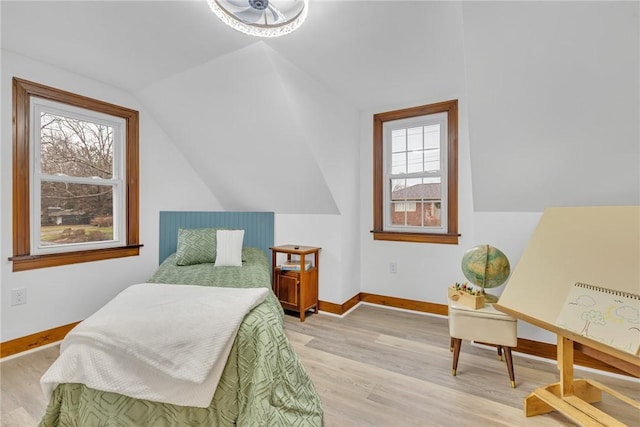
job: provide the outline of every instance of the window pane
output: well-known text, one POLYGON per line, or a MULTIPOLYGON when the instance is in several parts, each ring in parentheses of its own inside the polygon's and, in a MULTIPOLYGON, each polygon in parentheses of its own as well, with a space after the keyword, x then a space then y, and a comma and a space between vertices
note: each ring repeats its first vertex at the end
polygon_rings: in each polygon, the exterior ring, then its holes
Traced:
POLYGON ((408 142, 407 147, 408 151, 417 150, 423 150, 423 139, 422 135, 423 129, 422 127, 415 127, 407 129, 408 142))
POLYGON ((424 155, 424 171, 437 171, 441 169, 440 154, 440 148, 425 150, 424 155))
POLYGON ((391 219, 391 224, 397 226, 406 226, 406 217, 405 202, 395 202, 389 204, 391 212, 388 214, 391 219))
POLYGON ((423 170, 423 156, 424 150, 419 150, 417 151, 412 151, 407 153, 408 162, 407 169, 409 173, 422 172, 423 170))
POLYGON ((392 153, 392 174, 403 174, 407 172, 406 152, 399 153, 392 153))
POLYGON ((109 180, 113 175, 113 127, 45 112, 41 114, 41 169, 44 174, 80 177, 97 177, 109 180))
POLYGON ((438 176, 437 178, 424 178, 422 183, 419 186, 419 191, 417 188, 415 191, 416 197, 425 200, 441 200, 441 180, 438 176))
POLYGON ((440 127, 439 123, 434 125, 424 126, 424 145, 425 149, 430 148, 440 148, 440 127))
POLYGON ((402 152, 406 151, 406 129, 400 129, 398 130, 392 130, 392 153, 402 152))
POLYGON ((406 196, 405 193, 406 183, 406 179, 392 179, 390 182, 390 188, 391 200, 404 200, 406 196))
MULTIPOLYGON (((414 189, 415 187, 416 186, 423 183, 423 178, 411 178, 406 180, 406 187, 409 189, 414 189)), ((412 191, 412 195, 409 196, 409 198, 415 198, 415 194, 413 194, 413 190, 412 191)))
POLYGON ((441 204, 438 200, 437 202, 424 202, 424 225, 426 226, 441 227, 441 204))
POLYGON ((423 225, 426 226, 441 227, 441 207, 442 193, 441 178, 425 178, 421 188, 421 192, 420 196, 422 204, 423 220, 423 225))
MULTIPOLYGON (((418 227, 422 226, 423 221, 422 220, 422 213, 421 209, 414 209, 413 211, 409 212, 406 213, 406 225, 409 226, 413 226, 418 227)), ((422 207, 422 203, 416 203, 417 207, 422 207)))
POLYGON ((113 187, 105 185, 96 185, 43 181, 41 185, 41 229, 40 238, 42 246, 47 246, 113 240, 113 187))

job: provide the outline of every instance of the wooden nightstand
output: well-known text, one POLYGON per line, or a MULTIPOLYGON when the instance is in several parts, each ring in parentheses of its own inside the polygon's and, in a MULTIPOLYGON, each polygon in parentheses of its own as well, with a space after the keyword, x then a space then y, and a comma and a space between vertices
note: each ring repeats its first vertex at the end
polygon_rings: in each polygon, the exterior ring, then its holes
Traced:
POLYGON ((318 289, 319 255, 321 248, 297 245, 282 245, 269 248, 272 250, 273 290, 284 309, 298 312, 302 323, 305 319, 305 312, 314 307, 314 313, 318 313, 318 289), (277 266, 277 253, 286 254, 286 261, 277 266))

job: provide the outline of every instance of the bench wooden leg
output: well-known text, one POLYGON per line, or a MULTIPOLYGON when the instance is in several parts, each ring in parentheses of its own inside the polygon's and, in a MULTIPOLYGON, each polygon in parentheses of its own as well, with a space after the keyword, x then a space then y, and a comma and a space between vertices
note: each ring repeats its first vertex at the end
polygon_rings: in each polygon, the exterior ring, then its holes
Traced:
POLYGON ((462 339, 454 338, 452 338, 453 350, 453 359, 452 376, 456 376, 458 362, 462 339))
POLYGON ((514 388, 516 387, 514 368, 512 358, 511 348, 509 347, 504 347, 505 357, 509 375, 511 387, 514 388))

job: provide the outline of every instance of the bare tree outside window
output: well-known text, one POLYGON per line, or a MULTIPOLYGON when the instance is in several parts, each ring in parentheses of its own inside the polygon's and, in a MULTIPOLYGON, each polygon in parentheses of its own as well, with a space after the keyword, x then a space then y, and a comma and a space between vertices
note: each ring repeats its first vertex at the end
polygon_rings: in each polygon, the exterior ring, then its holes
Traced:
POLYGON ((114 143, 112 126, 42 111, 40 133, 40 167, 42 175, 41 186, 41 220, 40 239, 43 246, 113 240, 113 186, 103 184, 113 177, 113 147, 114 143), (96 181, 96 185, 86 183, 86 178, 96 181))
POLYGON ((105 179, 110 179, 113 175, 113 127, 106 125, 62 116, 44 112, 41 116, 41 172, 53 175, 61 173, 68 175, 82 177, 90 177, 95 176, 105 179))

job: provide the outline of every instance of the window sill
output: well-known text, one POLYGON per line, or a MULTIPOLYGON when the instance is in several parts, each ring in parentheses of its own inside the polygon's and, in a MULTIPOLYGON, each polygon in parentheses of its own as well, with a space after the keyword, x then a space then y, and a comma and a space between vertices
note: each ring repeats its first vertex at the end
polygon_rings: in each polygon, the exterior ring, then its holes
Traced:
POLYGON ((373 235, 374 240, 399 241, 407 242, 422 243, 452 244, 457 245, 460 234, 445 234, 423 233, 390 232, 388 231, 370 231, 373 235))
POLYGON ((139 256, 139 249, 144 246, 140 244, 119 247, 81 251, 42 255, 22 255, 9 258, 13 265, 13 272, 52 267, 117 258, 135 256, 139 256))

